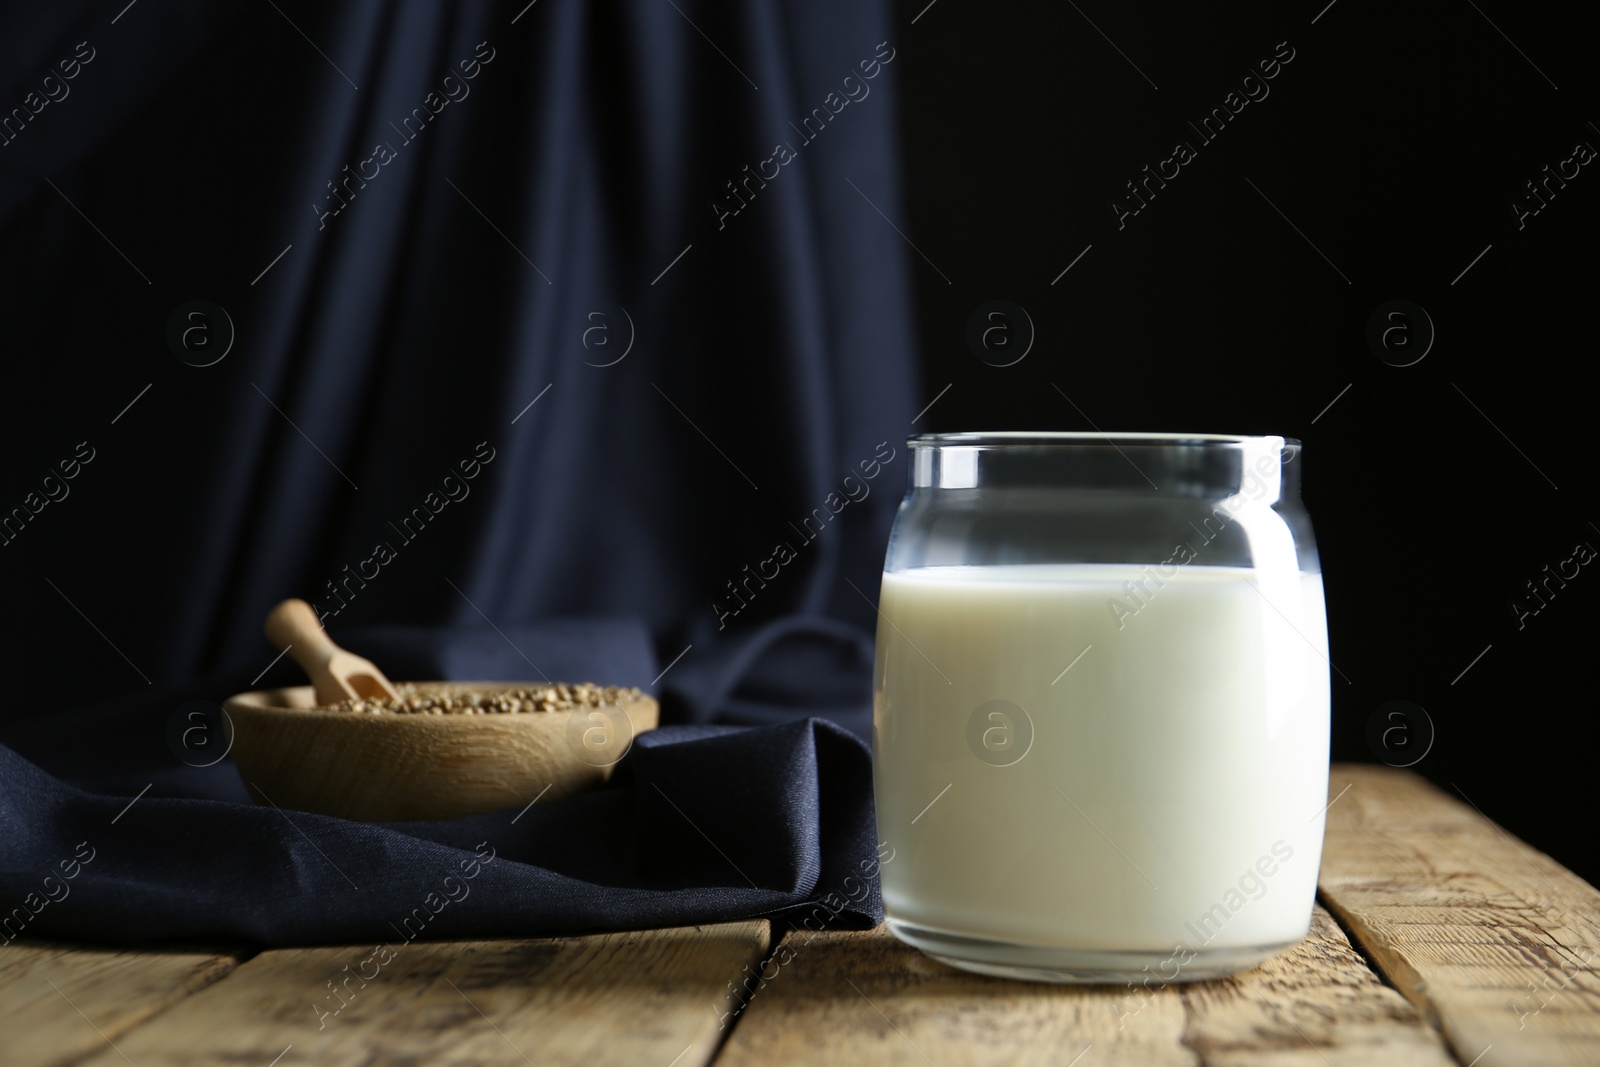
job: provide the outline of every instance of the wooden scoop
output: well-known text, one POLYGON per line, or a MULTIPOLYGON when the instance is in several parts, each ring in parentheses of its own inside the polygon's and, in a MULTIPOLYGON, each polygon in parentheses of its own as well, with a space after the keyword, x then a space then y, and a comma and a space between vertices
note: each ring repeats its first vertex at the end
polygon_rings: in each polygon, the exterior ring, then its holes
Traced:
POLYGON ((386 676, 370 661, 343 650, 329 638, 310 605, 302 599, 288 599, 277 605, 266 618, 265 634, 275 647, 288 652, 305 671, 313 684, 315 698, 319 706, 334 705, 345 699, 398 699, 398 695, 386 676))

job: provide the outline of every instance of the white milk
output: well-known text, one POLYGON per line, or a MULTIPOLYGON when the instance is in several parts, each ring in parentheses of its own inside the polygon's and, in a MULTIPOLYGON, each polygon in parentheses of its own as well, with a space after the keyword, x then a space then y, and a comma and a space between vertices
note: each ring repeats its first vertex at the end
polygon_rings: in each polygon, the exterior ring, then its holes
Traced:
POLYGON ((1075 564, 925 568, 883 575, 874 740, 879 836, 896 852, 882 868, 883 897, 890 920, 968 937, 1067 949, 1171 952, 1175 945, 1211 950, 1283 945, 1305 935, 1315 890, 1327 797, 1329 725, 1327 637, 1320 575, 1189 565, 1157 584, 1132 565, 1075 564), (1003 705, 975 711, 995 699, 1021 707, 1025 717, 1003 705))

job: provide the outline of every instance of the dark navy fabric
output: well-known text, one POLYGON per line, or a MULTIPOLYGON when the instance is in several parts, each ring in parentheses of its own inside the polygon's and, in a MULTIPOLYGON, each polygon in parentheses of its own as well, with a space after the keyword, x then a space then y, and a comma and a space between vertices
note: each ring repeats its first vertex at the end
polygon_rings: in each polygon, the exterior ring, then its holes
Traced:
MULTIPOLYGON (((895 135, 898 49, 887 2, 854 0, 541 0, 537 5, 178 0, 173 3, 0 5, 0 385, 10 402, 0 429, 0 601, 6 604, 0 767, 0 909, 10 909, 83 840, 100 849, 64 901, 40 911, 29 930, 109 938, 230 934, 276 943, 367 938, 444 863, 484 838, 502 849, 472 896, 430 930, 532 934, 789 913, 873 856, 866 749, 876 586, 918 397, 910 317, 895 135), (301 680, 261 637, 265 611, 288 595, 313 600, 334 636, 402 678, 563 679, 646 686, 662 698, 664 722, 763 726, 734 736, 642 740, 615 790, 477 824, 374 828, 250 807, 230 763, 190 768, 168 745, 167 726, 184 701, 301 680), (658 843, 686 841, 656 792, 669 793, 719 847, 667 854, 658 843), (209 307, 199 355, 183 330, 191 301, 209 307), (308 847, 301 830, 350 871, 359 895, 308 847), (151 790, 113 826, 109 819, 146 784, 151 790)), ((851 914, 876 916, 876 889, 851 914)))
POLYGON ((362 824, 324 816, 190 798, 119 797, 81 792, 0 748, 0 821, 8 840, 0 878, 0 938, 57 934, 117 943, 200 938, 290 944, 410 941, 421 937, 542 936, 694 924, 764 916, 816 929, 858 927, 881 919, 868 754, 857 739, 828 722, 812 720, 765 728, 671 726, 641 735, 606 788, 505 812, 431 823, 362 824))

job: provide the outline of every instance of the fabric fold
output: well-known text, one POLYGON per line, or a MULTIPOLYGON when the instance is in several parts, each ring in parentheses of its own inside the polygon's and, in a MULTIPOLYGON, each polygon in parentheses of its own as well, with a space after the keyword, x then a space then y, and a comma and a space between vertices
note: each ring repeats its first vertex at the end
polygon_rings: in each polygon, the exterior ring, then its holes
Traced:
POLYGON ((639 736, 608 787, 518 809, 437 822, 365 824, 315 814, 189 798, 124 797, 90 794, 63 783, 0 747, 0 823, 8 840, 0 881, 0 936, 60 935, 131 944, 173 939, 240 940, 265 946, 476 937, 543 937, 766 917, 795 924, 819 913, 838 928, 863 927, 881 921, 868 753, 859 741, 831 722, 807 720, 766 728, 669 727, 639 736))

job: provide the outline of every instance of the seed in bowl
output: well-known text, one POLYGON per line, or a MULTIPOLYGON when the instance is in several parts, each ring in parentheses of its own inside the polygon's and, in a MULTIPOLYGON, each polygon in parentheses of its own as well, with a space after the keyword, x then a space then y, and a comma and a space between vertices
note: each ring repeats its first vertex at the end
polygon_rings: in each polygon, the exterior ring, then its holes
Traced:
POLYGON ((413 683, 400 683, 395 686, 400 699, 347 699, 328 707, 332 710, 371 714, 402 714, 457 715, 555 712, 632 703, 645 697, 642 691, 633 687, 601 686, 590 683, 554 683, 530 687, 495 689, 469 685, 420 685, 413 683))

